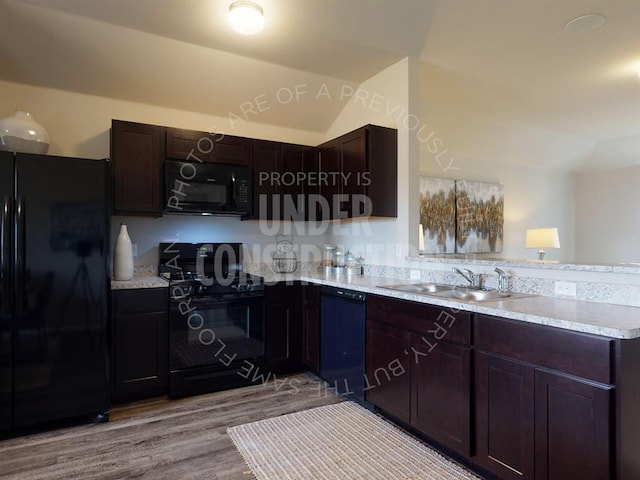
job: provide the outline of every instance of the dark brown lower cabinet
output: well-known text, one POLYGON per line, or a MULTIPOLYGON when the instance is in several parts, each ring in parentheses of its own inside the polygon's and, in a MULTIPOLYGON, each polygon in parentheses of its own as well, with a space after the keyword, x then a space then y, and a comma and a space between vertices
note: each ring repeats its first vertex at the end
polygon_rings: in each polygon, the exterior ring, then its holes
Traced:
MULTIPOLYGON (((632 476, 616 474, 614 465, 616 438, 614 434, 615 415, 614 390, 620 396, 619 405, 624 403, 625 384, 614 385, 615 352, 621 350, 619 340, 476 314, 474 342, 477 349, 475 365, 476 451, 473 461, 502 479, 569 480, 604 480, 618 478, 640 478, 640 469, 632 476)), ((639 447, 637 434, 632 443, 639 447)))
POLYGON ((474 462, 505 480, 534 479, 534 369, 530 366, 517 361, 481 352, 476 353, 475 370, 476 432, 477 448, 474 462))
POLYGON ((471 454, 470 432, 471 359, 470 348, 442 342, 433 348, 425 346, 420 335, 412 334, 411 393, 411 424, 417 429, 447 447, 467 457, 471 454))
POLYGON ((461 312, 414 302, 370 295, 367 299, 366 370, 369 387, 366 393, 366 399, 382 411, 412 427, 442 445, 467 457, 471 455, 471 372, 470 315, 466 312, 461 312))
POLYGON ((559 373, 535 370, 535 436, 536 480, 566 480, 570 479, 597 480, 612 478, 612 435, 610 418, 613 393, 612 387, 579 380, 559 373))
POLYGON ((313 371, 318 372, 320 367, 320 285, 309 284, 302 287, 303 295, 303 364, 313 371))
POLYGON ((111 397, 114 403, 126 402, 166 394, 168 382, 168 293, 166 288, 151 289, 113 290, 112 297, 111 329, 112 334, 111 349, 112 354, 111 397))
POLYGON ((365 396, 366 400, 390 415, 403 422, 409 424, 411 412, 410 408, 411 384, 409 354, 411 343, 411 335, 409 331, 393 327, 384 323, 367 319, 366 328, 366 373, 365 396))
POLYGON ((367 391, 366 399, 391 418, 411 428, 480 472, 505 480, 636 480, 640 477, 640 444, 640 416, 636 413, 640 400, 640 339, 622 340, 490 316, 448 309, 420 303, 369 294, 367 301, 366 358, 367 391))
POLYGON ((297 281, 293 284, 283 282, 272 285, 267 285, 265 289, 265 350, 266 364, 268 371, 275 374, 289 372, 300 369, 302 364, 302 325, 300 312, 301 308, 301 286, 297 281))

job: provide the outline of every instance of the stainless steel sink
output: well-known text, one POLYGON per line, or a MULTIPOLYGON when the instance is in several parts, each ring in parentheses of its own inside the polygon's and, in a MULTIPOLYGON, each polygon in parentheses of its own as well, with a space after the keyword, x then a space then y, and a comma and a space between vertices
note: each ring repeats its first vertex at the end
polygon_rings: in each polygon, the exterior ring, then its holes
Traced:
POLYGON ((412 284, 400 284, 396 285, 380 286, 382 288, 403 292, 419 294, 439 298, 443 298, 472 303, 478 303, 534 296, 529 294, 510 292, 501 292, 497 290, 486 290, 469 287, 451 285, 434 283, 414 283, 412 284))
POLYGON ((451 289, 453 290, 439 292, 433 295, 438 297, 473 302, 482 302, 498 300, 509 298, 513 295, 507 292, 500 292, 496 290, 486 290, 466 289, 463 288, 459 289, 451 289))
POLYGON ((409 293, 428 294, 433 294, 443 292, 447 292, 452 290, 456 288, 455 286, 442 284, 432 283, 423 283, 419 284, 406 284, 383 286, 379 287, 388 289, 401 291, 409 293))

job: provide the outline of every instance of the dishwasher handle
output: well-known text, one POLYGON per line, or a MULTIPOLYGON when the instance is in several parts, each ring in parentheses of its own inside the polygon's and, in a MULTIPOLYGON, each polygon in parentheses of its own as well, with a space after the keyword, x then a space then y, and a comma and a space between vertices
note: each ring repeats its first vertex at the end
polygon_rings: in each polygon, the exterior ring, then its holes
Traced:
POLYGON ((352 301, 365 303, 366 298, 366 294, 364 293, 350 290, 332 287, 322 287, 321 291, 321 295, 329 296, 337 298, 341 298, 352 301))

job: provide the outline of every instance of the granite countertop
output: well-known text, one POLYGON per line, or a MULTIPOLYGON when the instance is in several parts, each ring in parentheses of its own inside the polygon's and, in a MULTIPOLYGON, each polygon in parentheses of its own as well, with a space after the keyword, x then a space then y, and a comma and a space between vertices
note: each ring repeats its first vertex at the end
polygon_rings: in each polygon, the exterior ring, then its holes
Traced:
POLYGON ((157 288, 168 288, 169 284, 168 281, 158 276, 134 276, 134 279, 122 281, 111 280, 111 290, 132 289, 157 288))
POLYGON ((461 310, 513 319, 536 324, 545 325, 581 332, 616 338, 627 339, 640 337, 640 308, 628 306, 542 296, 530 296, 479 303, 472 303, 384 289, 379 286, 412 283, 412 281, 394 278, 340 274, 325 275, 322 270, 308 270, 292 274, 258 273, 264 276, 266 282, 289 281, 298 280, 413 301, 441 306, 448 309, 461 310))

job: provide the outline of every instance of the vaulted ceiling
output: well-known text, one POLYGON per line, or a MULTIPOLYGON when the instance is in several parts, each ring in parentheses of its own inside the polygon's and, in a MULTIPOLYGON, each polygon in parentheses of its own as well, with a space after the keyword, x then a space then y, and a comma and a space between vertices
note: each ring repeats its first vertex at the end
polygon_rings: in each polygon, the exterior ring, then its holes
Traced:
POLYGON ((421 110, 431 112, 429 121, 441 122, 440 132, 468 154, 492 144, 499 148, 500 135, 522 136, 522 149, 536 140, 557 143, 557 154, 541 162, 565 162, 573 167, 591 163, 640 163, 640 2, 633 0, 256 0, 265 11, 266 30, 255 36, 239 36, 229 28, 226 17, 230 0, 0 0, 0 79, 223 116, 233 113, 253 121, 325 133, 344 105, 338 99, 308 95, 325 87, 332 92, 339 91, 343 85, 354 86, 408 55, 421 59, 421 110), (595 11, 606 16, 608 23, 595 31, 569 34, 562 28, 572 18, 595 11), (258 111, 259 98, 278 98, 276 103, 258 111), (466 133, 475 129, 487 133, 481 140, 466 133), (296 89, 307 94, 289 98, 296 89))

